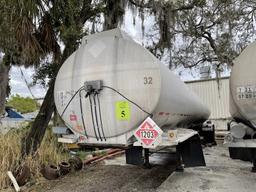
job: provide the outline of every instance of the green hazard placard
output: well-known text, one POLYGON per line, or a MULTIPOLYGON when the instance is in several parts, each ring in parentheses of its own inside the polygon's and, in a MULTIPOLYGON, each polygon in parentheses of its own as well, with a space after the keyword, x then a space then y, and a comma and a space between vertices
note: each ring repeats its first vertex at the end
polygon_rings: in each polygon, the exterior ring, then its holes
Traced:
POLYGON ((115 108, 116 119, 119 120, 126 120, 126 121, 130 120, 130 106, 128 101, 118 101, 117 103, 116 101, 115 108))

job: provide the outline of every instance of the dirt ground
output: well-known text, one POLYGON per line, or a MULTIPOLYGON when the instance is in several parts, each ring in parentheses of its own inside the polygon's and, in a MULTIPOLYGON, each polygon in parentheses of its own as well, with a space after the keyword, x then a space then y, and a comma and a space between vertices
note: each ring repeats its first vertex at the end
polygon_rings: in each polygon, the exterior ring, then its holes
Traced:
MULTIPOLYGON (((115 158, 111 160, 107 160, 96 165, 87 167, 83 170, 79 172, 74 172, 59 179, 54 181, 49 181, 42 178, 36 185, 24 189, 24 191, 37 192, 110 192, 115 191, 128 192, 143 191, 141 192, 160 191, 178 191, 171 188, 175 185, 172 178, 175 177, 173 173, 175 168, 173 158, 168 157, 166 154, 161 154, 161 159, 159 159, 159 155, 150 159, 156 164, 150 169, 143 169, 145 168, 125 164, 125 160, 124 155, 115 158)), ((228 150, 221 145, 216 146, 218 147, 205 148, 204 151, 207 167, 198 169, 199 171, 203 170, 204 174, 213 174, 218 173, 217 176, 212 175, 212 179, 220 186, 218 189, 225 188, 228 183, 220 182, 224 179, 215 180, 221 172, 223 179, 226 175, 228 176, 227 181, 231 180, 230 175, 232 175, 235 182, 238 178, 241 183, 245 183, 249 189, 256 187, 256 174, 250 172, 251 167, 250 163, 237 160, 230 160, 228 154, 228 150), (240 180, 244 177, 246 181, 240 180), (242 176, 247 174, 247 177, 242 176)), ((190 176, 186 178, 187 177, 180 176, 181 185, 182 185, 193 176, 193 170, 190 174, 190 169, 187 169, 190 176)), ((188 191, 198 191, 195 187, 193 181, 191 181, 191 190, 185 190, 188 191)), ((217 191, 215 190, 211 190, 207 188, 206 191, 217 191)), ((199 172, 201 176, 206 177, 199 172)), ((245 188, 241 191, 247 191, 245 188)), ((197 177, 196 173, 193 178, 197 177)), ((239 188, 235 189, 239 191, 239 188)))
POLYGON ((112 160, 108 160, 99 164, 85 168, 83 171, 72 173, 56 181, 41 181, 42 184, 33 187, 28 191, 44 192, 42 191, 53 192, 82 192, 86 191, 91 192, 99 192, 122 191, 124 192, 129 191, 129 192, 136 191, 155 191, 169 176, 173 172, 174 168, 173 163, 164 162, 165 164, 159 165, 155 165, 150 169, 145 169, 141 167, 129 165, 125 165, 125 160, 123 155, 112 160))

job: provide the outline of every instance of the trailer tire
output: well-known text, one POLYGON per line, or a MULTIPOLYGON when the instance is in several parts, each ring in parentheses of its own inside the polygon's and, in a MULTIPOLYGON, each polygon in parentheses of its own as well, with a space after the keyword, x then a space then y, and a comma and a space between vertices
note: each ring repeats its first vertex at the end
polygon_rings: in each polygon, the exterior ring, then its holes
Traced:
POLYGON ((71 170, 71 166, 70 163, 63 161, 59 163, 60 173, 60 175, 64 175, 68 174, 71 170))
POLYGON ((30 178, 31 174, 30 169, 27 165, 22 165, 24 166, 20 166, 15 173, 15 178, 19 186, 21 186, 25 185, 29 178, 30 178))
POLYGON ((44 166, 41 170, 42 175, 46 178, 46 179, 51 180, 57 179, 60 175, 59 172, 59 168, 57 166, 53 165, 46 165, 48 166, 44 166))

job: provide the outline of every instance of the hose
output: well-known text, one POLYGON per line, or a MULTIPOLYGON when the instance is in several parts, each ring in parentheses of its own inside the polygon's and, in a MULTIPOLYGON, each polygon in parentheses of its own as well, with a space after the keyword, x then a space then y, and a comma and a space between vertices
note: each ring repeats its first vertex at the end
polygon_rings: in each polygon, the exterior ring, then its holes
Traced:
POLYGON ((97 94, 94 92, 93 96, 94 110, 95 117, 96 123, 97 128, 100 140, 102 141, 102 139, 101 135, 98 121, 97 108, 95 96, 97 94))
POLYGON ((81 90, 85 87, 83 86, 79 88, 71 98, 68 103, 65 107, 62 113, 61 112, 61 116, 62 118, 64 114, 70 104, 75 97, 80 91, 81 90))
POLYGON ((147 114, 151 117, 153 117, 153 114, 150 113, 145 110, 136 103, 131 100, 115 89, 111 87, 107 86, 102 86, 104 87, 112 90, 117 93, 128 101, 135 105, 137 107, 142 111, 147 114))
POLYGON ((82 122, 83 127, 84 131, 86 137, 88 138, 88 137, 85 126, 84 118, 83 109, 82 102, 81 91, 85 90, 84 91, 86 90, 82 89, 79 91, 79 96, 80 100, 79 98, 80 103, 79 101, 80 105, 80 110, 82 122))
POLYGON ((101 128, 104 140, 106 141, 106 138, 104 132, 102 119, 101 110, 100 100, 99 99, 98 92, 96 92, 96 96, 98 104, 99 113, 101 128))
POLYGON ((92 122, 95 135, 95 136, 98 142, 98 137, 96 131, 94 120, 93 110, 92 105, 91 95, 89 95, 90 108, 91 112, 92 122))

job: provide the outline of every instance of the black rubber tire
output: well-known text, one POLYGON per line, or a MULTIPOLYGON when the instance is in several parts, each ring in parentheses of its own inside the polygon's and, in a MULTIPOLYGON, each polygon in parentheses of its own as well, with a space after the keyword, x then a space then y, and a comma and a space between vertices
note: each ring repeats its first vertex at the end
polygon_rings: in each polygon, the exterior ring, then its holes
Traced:
POLYGON ((19 186, 21 186, 25 185, 28 180, 29 179, 31 175, 30 168, 28 166, 24 165, 22 166, 20 166, 15 173, 15 178, 19 186))
POLYGON ((60 175, 64 175, 68 174, 71 170, 71 166, 70 163, 63 161, 59 163, 60 173, 60 175))
POLYGON ((48 166, 44 166, 41 170, 42 175, 47 179, 49 180, 53 180, 58 178, 60 176, 58 167, 54 165, 46 165, 48 166))
POLYGON ((73 170, 74 169, 76 171, 78 171, 82 169, 83 167, 83 161, 81 160, 82 159, 76 156, 73 157, 71 157, 68 162, 69 162, 73 170))

